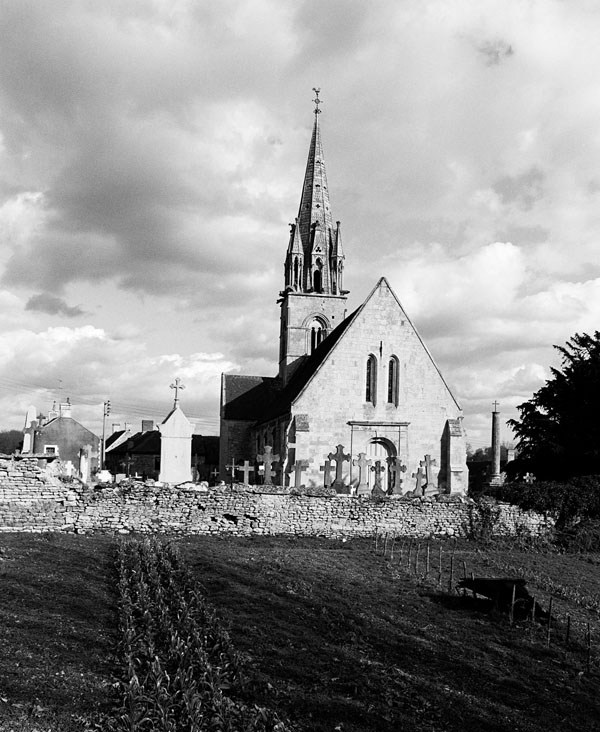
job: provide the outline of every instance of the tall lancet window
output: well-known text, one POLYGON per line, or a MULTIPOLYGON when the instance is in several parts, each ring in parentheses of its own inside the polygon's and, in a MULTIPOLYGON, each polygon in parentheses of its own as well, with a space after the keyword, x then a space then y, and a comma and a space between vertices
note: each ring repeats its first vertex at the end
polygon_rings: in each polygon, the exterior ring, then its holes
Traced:
POLYGON ((315 292, 320 293, 323 291, 322 274, 323 263, 322 263, 321 259, 316 259, 316 267, 313 273, 313 288, 315 292))
POLYGON ((293 278, 293 285, 294 289, 298 289, 299 275, 299 268, 298 257, 294 257, 293 278))
POLYGON ((309 326, 310 348, 310 354, 314 351, 323 340, 327 334, 326 329, 322 321, 315 317, 311 322, 309 326))
POLYGON ((372 354, 367 358, 366 371, 366 379, 365 400, 375 406, 376 402, 377 384, 377 358, 372 354))
POLYGON ((395 355, 390 358, 388 366, 388 396, 387 401, 393 405, 398 406, 399 380, 399 361, 395 355))

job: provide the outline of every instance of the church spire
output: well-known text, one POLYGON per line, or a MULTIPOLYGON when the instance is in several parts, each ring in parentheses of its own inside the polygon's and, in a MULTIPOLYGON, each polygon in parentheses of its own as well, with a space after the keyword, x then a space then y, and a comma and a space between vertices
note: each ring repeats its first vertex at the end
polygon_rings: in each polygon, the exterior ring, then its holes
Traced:
POLYGON ((286 271, 286 286, 295 281, 290 268, 301 261, 297 255, 299 244, 302 250, 302 270, 295 290, 306 293, 339 295, 340 289, 338 273, 343 255, 337 245, 339 237, 339 226, 334 226, 331 210, 319 120, 321 99, 319 97, 320 89, 314 88, 315 96, 314 122, 298 215, 288 249, 288 257, 286 271))

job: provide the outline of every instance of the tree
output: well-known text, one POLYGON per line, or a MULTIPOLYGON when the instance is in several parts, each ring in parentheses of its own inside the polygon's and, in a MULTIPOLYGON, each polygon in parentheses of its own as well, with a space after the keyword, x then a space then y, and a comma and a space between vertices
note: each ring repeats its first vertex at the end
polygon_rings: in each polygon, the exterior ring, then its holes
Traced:
POLYGON ((23 437, 23 433, 18 430, 5 430, 0 432, 0 454, 11 454, 18 450, 22 449, 23 437))
POLYGON ((562 480, 575 476, 600 474, 600 332, 596 331, 593 335, 575 333, 564 346, 553 346, 561 353, 562 364, 560 369, 551 368, 552 377, 529 400, 518 407, 520 418, 508 421, 518 438, 519 462, 522 471, 529 471, 541 479, 562 480))

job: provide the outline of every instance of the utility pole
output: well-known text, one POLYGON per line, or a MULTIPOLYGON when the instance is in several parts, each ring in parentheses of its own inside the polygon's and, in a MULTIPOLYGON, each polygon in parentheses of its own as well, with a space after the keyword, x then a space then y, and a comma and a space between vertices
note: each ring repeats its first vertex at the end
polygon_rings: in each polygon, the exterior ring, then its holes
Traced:
POLYGON ((103 405, 103 424, 102 429, 101 452, 101 462, 100 466, 101 470, 104 470, 105 465, 105 437, 106 419, 110 414, 110 400, 106 400, 103 405))

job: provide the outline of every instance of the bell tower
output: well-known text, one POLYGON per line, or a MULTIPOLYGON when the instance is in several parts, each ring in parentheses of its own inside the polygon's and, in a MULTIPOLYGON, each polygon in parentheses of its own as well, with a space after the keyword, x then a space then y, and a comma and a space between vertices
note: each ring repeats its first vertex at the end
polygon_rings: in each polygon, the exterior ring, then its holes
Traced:
POLYGON ((279 375, 284 385, 288 382, 294 371, 344 318, 346 313, 347 291, 343 289, 344 255, 342 245, 340 222, 333 223, 319 123, 320 107, 319 89, 315 89, 314 122, 298 215, 291 227, 290 236, 285 263, 285 283, 278 302, 281 306, 279 375))

